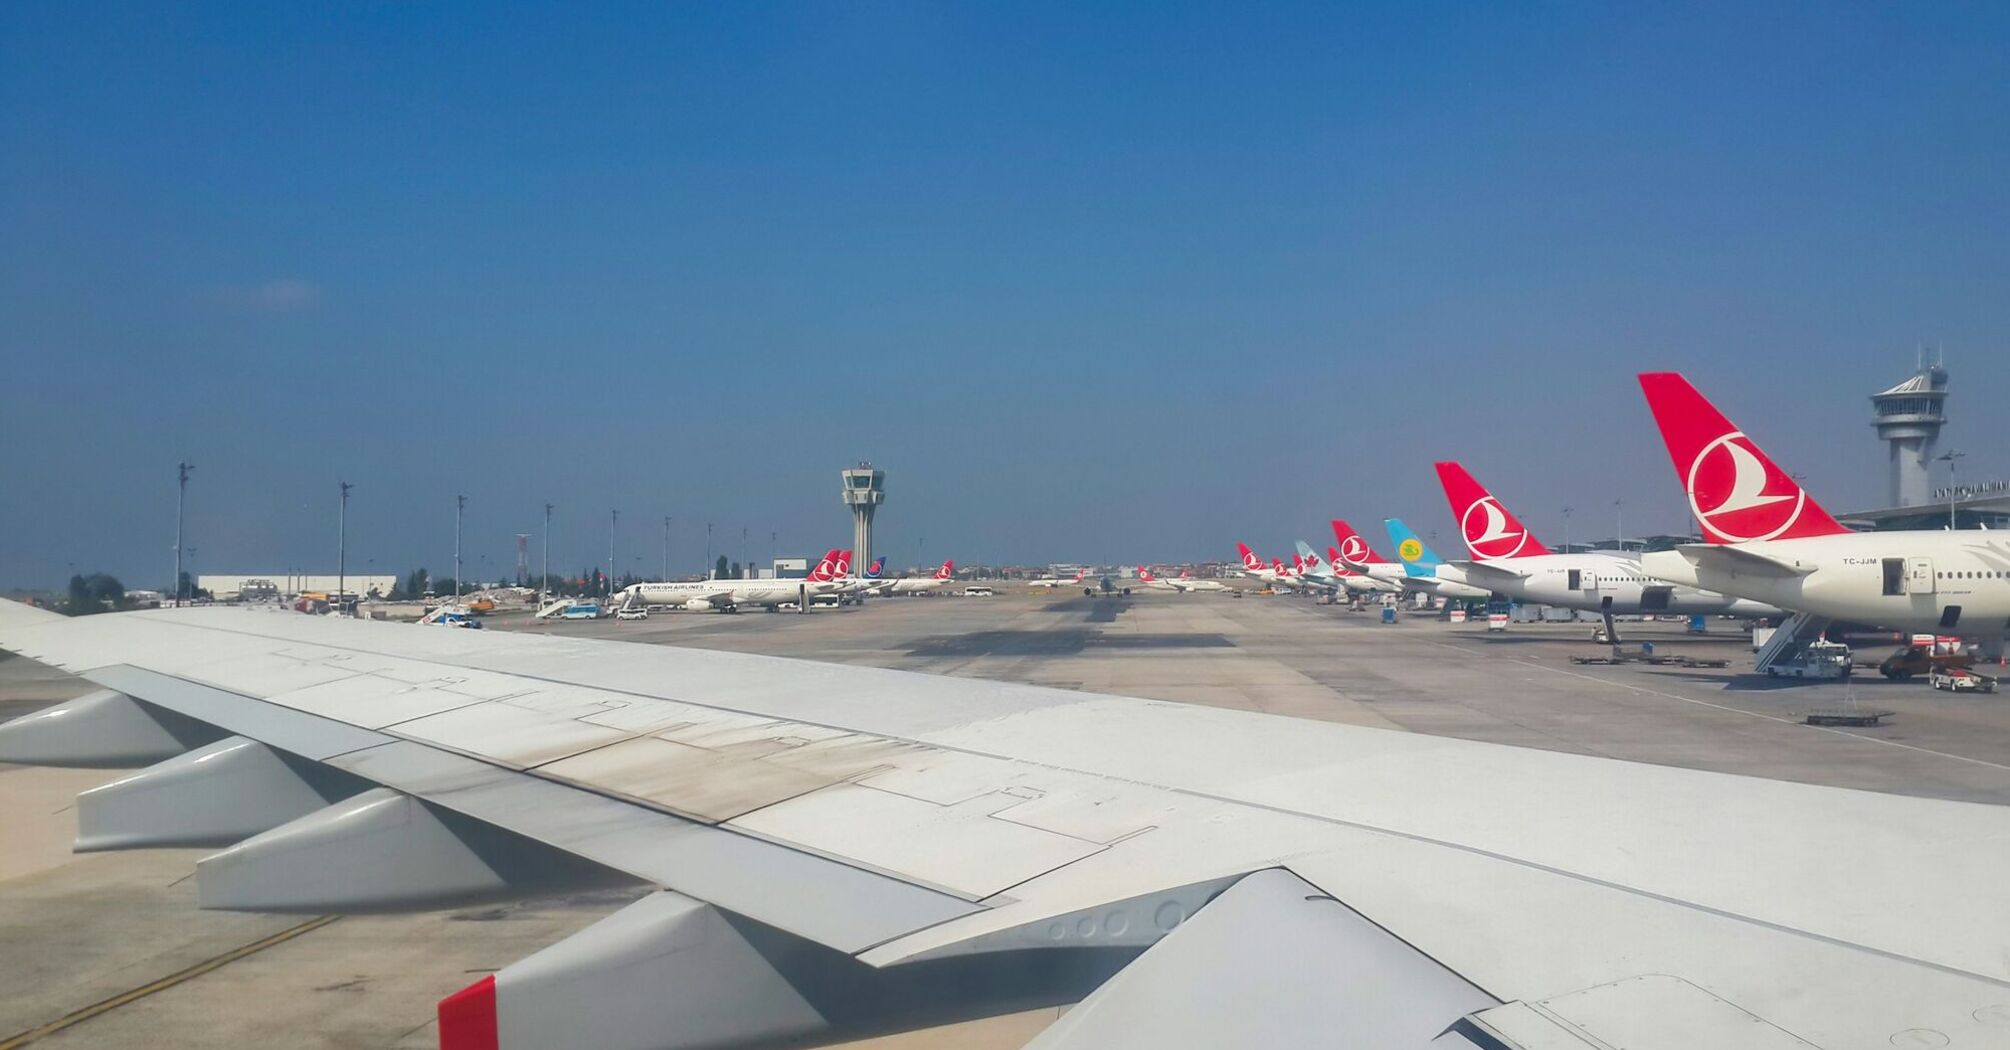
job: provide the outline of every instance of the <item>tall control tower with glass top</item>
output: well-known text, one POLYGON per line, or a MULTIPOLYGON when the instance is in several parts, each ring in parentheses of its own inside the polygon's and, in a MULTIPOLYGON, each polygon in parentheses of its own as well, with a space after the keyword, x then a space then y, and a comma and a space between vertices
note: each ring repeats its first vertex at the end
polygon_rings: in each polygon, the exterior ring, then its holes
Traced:
POLYGON ((1922 353, 1918 370, 1905 381, 1873 396, 1874 425, 1880 438, 1889 442, 1889 507, 1917 506, 1929 502, 1930 464, 1939 433, 1946 420, 1944 409, 1949 376, 1936 353, 1930 360, 1922 353))
POLYGON ((885 471, 874 468, 870 463, 863 462, 857 467, 842 471, 843 488, 842 493, 843 502, 851 509, 854 520, 853 570, 862 573, 871 563, 871 536, 873 519, 877 508, 884 500, 885 471))

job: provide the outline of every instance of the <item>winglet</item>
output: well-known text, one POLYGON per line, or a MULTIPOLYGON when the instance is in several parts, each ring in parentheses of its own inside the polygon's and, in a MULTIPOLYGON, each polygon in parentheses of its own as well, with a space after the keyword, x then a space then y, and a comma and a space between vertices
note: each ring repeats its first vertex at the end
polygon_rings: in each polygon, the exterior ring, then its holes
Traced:
POLYGON ((1464 545, 1476 560, 1486 561, 1543 555, 1551 553, 1514 514, 1457 462, 1440 460, 1435 466, 1453 517, 1459 524, 1464 545))
POLYGON ((1704 538, 1718 544, 1842 534, 1848 531, 1814 501, 1810 495, 1678 372, 1642 373, 1637 377, 1704 538))
POLYGON ((437 1003, 438 1043, 440 1050, 498 1050, 499 1044, 496 998, 496 977, 491 974, 441 1000, 437 1003))

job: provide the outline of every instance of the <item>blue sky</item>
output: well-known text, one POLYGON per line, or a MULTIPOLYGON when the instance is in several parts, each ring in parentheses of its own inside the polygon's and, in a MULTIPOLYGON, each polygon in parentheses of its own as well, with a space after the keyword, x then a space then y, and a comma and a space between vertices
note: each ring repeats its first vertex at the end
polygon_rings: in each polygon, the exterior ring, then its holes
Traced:
POLYGON ((501 572, 552 499, 555 568, 605 559, 607 508, 623 509, 623 568, 661 563, 661 516, 672 514, 677 567, 697 569, 709 520, 727 549, 819 551, 849 537, 835 472, 866 457, 890 471, 880 545, 898 561, 1186 560, 1323 537, 1324 520, 1405 515, 1425 533, 1450 527, 1429 463, 1460 457, 1539 532, 1553 536, 1569 503, 1580 539, 1622 498, 1629 531, 1677 529, 1683 504, 1631 377, 1640 368, 1683 369, 1835 510, 1879 503, 1883 476, 1864 396, 1902 377, 1919 342, 1944 345, 1955 383, 1948 434, 1968 478, 2010 475, 2010 422, 1996 409, 2010 372, 2010 6, 1976 5, 1134 5, 1016 4, 246 5, 5 5, 0 15, 0 447, 8 451, 0 586, 56 585, 75 565, 157 585, 169 574, 175 460, 198 462, 188 521, 198 571, 333 567, 336 480, 352 479, 350 563, 384 570, 450 563, 453 493, 469 494, 469 564, 501 572))

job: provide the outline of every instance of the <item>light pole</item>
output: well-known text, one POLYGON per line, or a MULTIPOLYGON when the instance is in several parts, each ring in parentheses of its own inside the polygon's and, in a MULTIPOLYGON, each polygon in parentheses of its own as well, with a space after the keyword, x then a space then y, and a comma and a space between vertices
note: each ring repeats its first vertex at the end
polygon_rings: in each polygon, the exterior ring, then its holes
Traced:
POLYGON ((178 489, 174 582, 175 592, 174 607, 181 607, 184 588, 182 581, 183 531, 186 488, 190 473, 194 468, 194 464, 182 460, 178 465, 178 489))
POLYGON ((463 592, 462 580, 463 576, 462 561, 462 520, 467 496, 458 494, 455 496, 456 506, 455 543, 454 565, 455 563, 456 601, 460 598, 463 592))
POLYGON ((1615 514, 1617 534, 1615 538, 1617 550, 1624 553, 1623 506, 1623 500, 1616 499, 1613 503, 1615 514))
POLYGON ((609 559, 609 571, 606 583, 606 591, 607 597, 610 602, 613 591, 615 567, 615 532, 618 521, 618 509, 610 509, 609 559))
POLYGON ((712 547, 713 523, 709 522, 706 525, 706 544, 705 567, 706 579, 714 579, 712 547))
POLYGON ((663 539, 663 581, 668 582, 671 578, 670 540, 672 516, 666 515, 663 519, 664 534, 663 539))
POLYGON ((1571 550, 1569 539, 1570 525, 1570 518, 1573 508, 1567 505, 1562 508, 1563 528, 1563 551, 1568 554, 1571 550))
POLYGON ((339 481, 340 505, 338 513, 338 585, 335 604, 340 608, 346 588, 346 508, 352 484, 344 480, 339 481))
POLYGON ((553 504, 545 501, 544 505, 543 552, 543 569, 540 580, 538 609, 542 612, 546 603, 547 590, 549 583, 549 550, 550 520, 553 504))
POLYGON ((748 530, 743 525, 742 534, 741 578, 751 578, 751 570, 747 554, 747 544, 748 530))
POLYGON ((1955 488, 1955 472, 1957 460, 1965 456, 1965 452, 1955 449, 1951 449, 1937 457, 1935 461, 1945 461, 1948 465, 1949 494, 1948 515, 1948 528, 1951 532, 1956 529, 1956 504, 1958 493, 1955 488))

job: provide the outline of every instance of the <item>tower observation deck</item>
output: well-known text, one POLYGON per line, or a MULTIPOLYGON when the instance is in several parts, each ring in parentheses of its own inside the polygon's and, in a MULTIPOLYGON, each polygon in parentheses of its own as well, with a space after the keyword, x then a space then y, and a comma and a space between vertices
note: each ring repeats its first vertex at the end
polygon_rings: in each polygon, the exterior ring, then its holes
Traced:
POLYGON ((1881 438, 1889 443, 1889 505, 1895 508, 1928 503, 1930 485, 1929 468, 1940 430, 1945 423, 1944 404, 1947 396, 1948 374, 1936 355, 1930 363, 1923 354, 1917 371, 1906 380, 1871 397, 1874 417, 1872 423, 1881 438))
POLYGON ((885 471, 874 468, 870 463, 862 462, 858 467, 842 471, 842 500, 851 509, 854 521, 853 563, 859 572, 871 564, 871 538, 873 518, 877 508, 884 500, 885 471))

